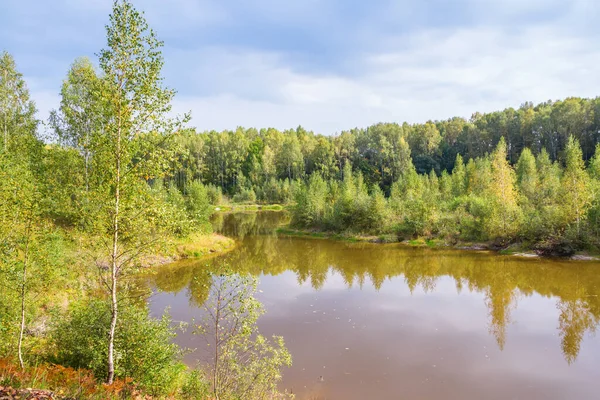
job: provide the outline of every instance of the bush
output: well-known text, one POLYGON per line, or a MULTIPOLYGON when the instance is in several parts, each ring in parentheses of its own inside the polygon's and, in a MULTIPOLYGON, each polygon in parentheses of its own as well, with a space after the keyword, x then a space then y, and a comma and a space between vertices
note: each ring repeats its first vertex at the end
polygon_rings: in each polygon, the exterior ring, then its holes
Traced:
MULTIPOLYGON (((120 309, 115 341, 115 376, 122 379, 131 378, 141 388, 153 395, 163 395, 173 391, 179 378, 185 367, 180 361, 182 351, 171 341, 175 335, 168 315, 159 320, 150 317, 146 308, 122 302, 120 309)), ((77 369, 82 368, 91 370, 97 379, 104 380, 107 374, 106 364, 108 341, 108 332, 110 324, 110 310, 107 302, 94 299, 72 304, 67 313, 54 319, 56 324, 51 328, 50 341, 55 353, 49 358, 52 362, 77 369)))
POLYGON ((214 184, 210 184, 206 186, 206 190, 209 202, 212 205, 220 205, 224 203, 224 198, 223 193, 221 187, 217 186, 216 187, 214 184))
POLYGON ((210 200, 208 192, 205 186, 200 181, 195 181, 188 185, 188 195, 186 200, 186 204, 189 216, 199 226, 208 222, 213 209, 210 203, 210 200))
POLYGON ((205 375, 202 371, 198 370, 192 370, 185 374, 182 386, 180 390, 180 398, 188 400, 205 399, 210 397, 211 393, 211 385, 208 381, 205 375))
POLYGON ((234 203, 255 203, 256 201, 256 195, 253 189, 242 188, 238 193, 234 195, 232 199, 234 203))

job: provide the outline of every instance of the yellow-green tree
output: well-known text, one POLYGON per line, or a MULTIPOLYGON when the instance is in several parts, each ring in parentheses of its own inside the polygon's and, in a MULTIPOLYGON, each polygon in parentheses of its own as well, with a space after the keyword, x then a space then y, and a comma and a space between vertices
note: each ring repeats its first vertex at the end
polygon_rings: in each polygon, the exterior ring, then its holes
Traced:
POLYGON ((514 236, 518 231, 520 223, 521 215, 517 200, 518 200, 518 194, 516 188, 516 180, 515 173, 507 160, 507 149, 505 140, 502 137, 495 150, 491 155, 491 168, 492 178, 487 193, 492 204, 492 210, 486 225, 489 234, 491 238, 501 238, 505 239, 514 236))
POLYGON ((572 136, 570 136, 566 145, 564 158, 565 164, 565 169, 562 177, 559 204, 564 224, 567 226, 575 224, 577 233, 580 234, 581 224, 585 219, 592 200, 592 194, 589 175, 585 172, 585 165, 582 156, 582 152, 578 141, 572 136))
POLYGON ((527 147, 522 152, 516 165, 517 183, 520 195, 528 204, 534 204, 537 193, 539 181, 538 176, 536 162, 535 158, 532 153, 527 147))

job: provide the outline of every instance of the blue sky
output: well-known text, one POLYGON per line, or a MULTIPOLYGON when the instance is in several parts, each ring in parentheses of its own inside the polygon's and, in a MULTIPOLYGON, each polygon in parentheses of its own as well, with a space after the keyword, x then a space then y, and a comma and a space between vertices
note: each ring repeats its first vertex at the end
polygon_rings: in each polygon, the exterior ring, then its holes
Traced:
MULTIPOLYGON (((192 124, 200 129, 233 129, 237 126, 289 128, 299 125, 326 134, 383 121, 416 122, 460 116, 468 117, 475 111, 491 111, 531 101, 537 102, 574 96, 594 97, 600 94, 600 24, 600 1, 591 0, 170 0, 134 0, 135 7, 144 11, 150 24, 164 42, 166 84, 179 91, 173 107, 179 112, 192 110, 192 124)), ((60 85, 72 61, 79 56, 92 57, 105 45, 104 30, 112 4, 112 0, 1 0, 0 5, 0 49, 12 53, 25 77, 43 120, 58 105, 60 85)))

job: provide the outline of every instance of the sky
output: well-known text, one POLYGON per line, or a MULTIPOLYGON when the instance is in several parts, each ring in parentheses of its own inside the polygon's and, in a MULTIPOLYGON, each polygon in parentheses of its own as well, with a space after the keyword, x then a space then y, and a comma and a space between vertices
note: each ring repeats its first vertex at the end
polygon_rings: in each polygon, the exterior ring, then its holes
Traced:
MULTIPOLYGON (((475 112, 487 112, 518 106, 527 101, 540 102, 573 96, 594 97, 600 94, 600 24, 600 1, 593 0, 164 0, 133 0, 135 7, 144 12, 150 25, 163 42, 165 84, 178 91, 173 106, 177 113, 192 111, 191 125, 201 130, 234 129, 239 126, 286 129, 301 126, 319 133, 332 134, 356 127, 365 127, 378 122, 422 122, 459 116, 468 118, 475 112)), ((112 6, 112 0, 0 0, 0 51, 6 50, 15 57, 18 69, 23 73, 42 120, 46 119, 50 110, 58 107, 60 86, 73 60, 80 56, 87 56, 97 63, 97 54, 105 45, 105 29, 112 6)))

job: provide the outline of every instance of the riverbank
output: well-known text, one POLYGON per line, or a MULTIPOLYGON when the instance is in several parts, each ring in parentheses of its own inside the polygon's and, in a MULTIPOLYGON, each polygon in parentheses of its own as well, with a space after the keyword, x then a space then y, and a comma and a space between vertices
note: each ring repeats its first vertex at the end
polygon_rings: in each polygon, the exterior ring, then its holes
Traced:
POLYGON ((382 244, 387 243, 396 243, 411 247, 448 248, 459 250, 476 251, 489 251, 504 255, 527 258, 535 258, 539 257, 569 259, 575 261, 600 261, 600 255, 587 252, 580 252, 567 256, 549 256, 538 250, 533 249, 522 243, 515 243, 505 246, 498 246, 497 244, 489 242, 460 242, 452 243, 439 239, 430 239, 420 238, 408 240, 399 240, 397 236, 392 234, 378 235, 366 235, 350 233, 340 233, 309 230, 294 229, 287 227, 277 229, 277 234, 293 237, 321 239, 327 239, 357 243, 361 242, 382 244))
POLYGON ((263 211, 283 211, 285 208, 285 206, 278 204, 227 204, 223 205, 214 206, 214 212, 240 212, 263 211))
POLYGON ((170 240, 160 252, 143 257, 139 263, 139 267, 146 269, 167 264, 184 259, 201 259, 221 255, 233 250, 236 246, 236 241, 228 237, 215 233, 207 234, 197 233, 184 238, 170 240))

